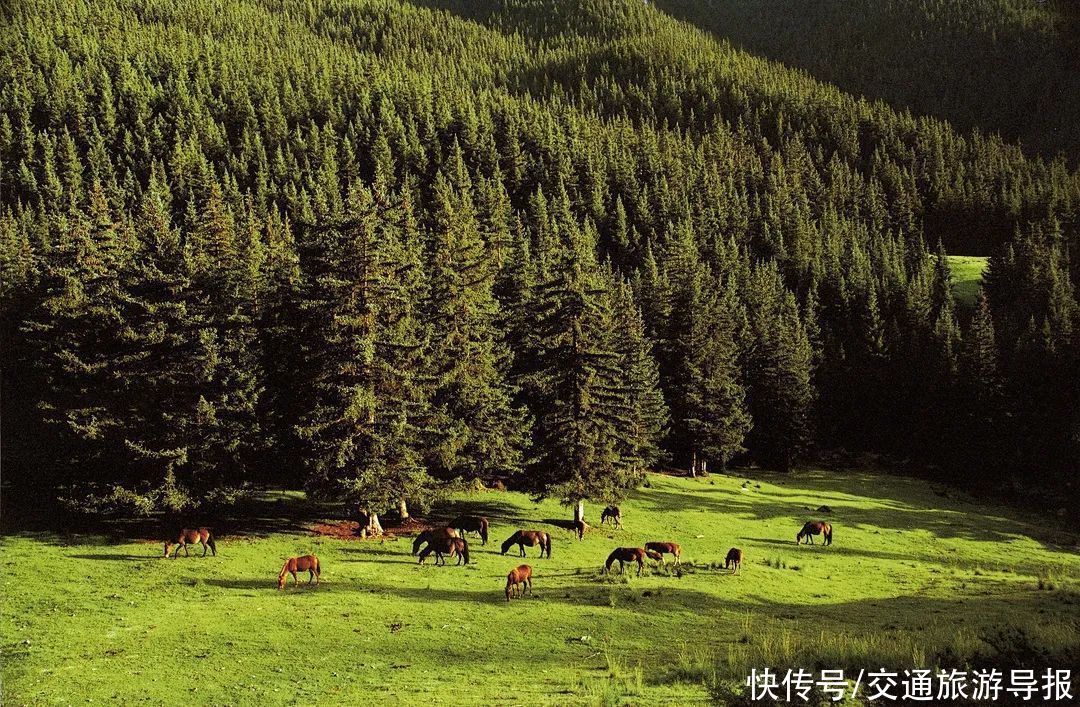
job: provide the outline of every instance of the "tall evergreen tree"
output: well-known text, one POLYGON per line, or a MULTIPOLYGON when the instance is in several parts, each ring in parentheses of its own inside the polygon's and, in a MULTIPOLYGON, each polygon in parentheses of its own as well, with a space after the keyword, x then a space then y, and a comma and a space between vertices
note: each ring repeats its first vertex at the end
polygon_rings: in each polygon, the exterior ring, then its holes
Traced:
POLYGON ((407 260, 399 235, 367 189, 357 185, 350 194, 347 223, 318 225, 309 229, 310 248, 307 258, 303 309, 312 322, 306 344, 308 360, 313 364, 310 407, 297 431, 309 446, 309 488, 315 493, 345 500, 360 510, 366 533, 379 534, 383 531, 378 516, 404 499, 423 499, 431 487, 419 444, 421 428, 425 423, 428 403, 420 376, 424 343, 420 338, 421 330, 404 284, 417 275, 417 263, 407 260))

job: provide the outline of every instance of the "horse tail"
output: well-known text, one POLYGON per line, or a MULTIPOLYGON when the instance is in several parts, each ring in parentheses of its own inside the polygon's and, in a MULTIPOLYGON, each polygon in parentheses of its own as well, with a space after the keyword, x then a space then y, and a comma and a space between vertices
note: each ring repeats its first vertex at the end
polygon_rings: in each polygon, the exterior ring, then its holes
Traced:
POLYGON ((461 554, 465 565, 469 564, 469 547, 467 541, 462 540, 461 547, 461 554))
POLYGON ((313 566, 313 571, 317 579, 321 576, 321 567, 319 559, 317 556, 313 556, 314 561, 313 566))
POLYGON ((207 533, 207 539, 206 543, 210 548, 214 555, 216 556, 216 543, 212 532, 208 530, 207 533))
POLYGON ((488 539, 488 533, 489 523, 486 518, 482 518, 480 524, 480 533, 483 544, 486 544, 488 539))
POLYGON ((824 530, 824 539, 827 544, 831 544, 832 540, 832 528, 831 524, 826 524, 824 530))
POLYGON ((544 539, 546 546, 546 550, 548 559, 552 558, 551 557, 551 538, 550 534, 545 532, 544 535, 544 539))

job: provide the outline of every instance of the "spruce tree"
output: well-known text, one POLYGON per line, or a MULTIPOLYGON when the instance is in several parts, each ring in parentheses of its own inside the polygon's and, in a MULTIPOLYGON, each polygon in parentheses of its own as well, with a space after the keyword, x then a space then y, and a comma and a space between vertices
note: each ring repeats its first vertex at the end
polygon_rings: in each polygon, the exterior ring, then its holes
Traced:
POLYGON ((305 334, 306 357, 312 363, 311 404, 297 430, 308 446, 309 488, 317 494, 343 500, 360 510, 366 533, 382 533, 379 514, 399 504, 402 499, 423 499, 430 490, 430 478, 424 466, 419 441, 428 403, 420 376, 423 370, 421 329, 404 283, 417 276, 417 263, 409 258, 389 213, 379 208, 368 189, 357 185, 349 196, 348 222, 309 226, 310 250, 306 255, 303 313, 312 322, 305 334))

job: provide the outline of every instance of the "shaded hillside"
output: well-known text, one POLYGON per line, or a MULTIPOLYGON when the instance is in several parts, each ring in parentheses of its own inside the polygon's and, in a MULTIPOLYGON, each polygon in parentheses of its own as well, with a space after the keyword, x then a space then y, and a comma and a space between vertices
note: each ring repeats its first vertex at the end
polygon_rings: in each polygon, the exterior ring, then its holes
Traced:
POLYGON ((1075 165, 1080 158, 1080 10, 1072 1, 984 0, 957 2, 934 0, 822 0, 800 4, 779 0, 658 0, 657 6, 751 52, 803 70, 850 93, 883 100, 900 110, 942 118, 965 130, 978 128, 1022 143, 1028 151, 1050 157, 1062 152, 1075 165))

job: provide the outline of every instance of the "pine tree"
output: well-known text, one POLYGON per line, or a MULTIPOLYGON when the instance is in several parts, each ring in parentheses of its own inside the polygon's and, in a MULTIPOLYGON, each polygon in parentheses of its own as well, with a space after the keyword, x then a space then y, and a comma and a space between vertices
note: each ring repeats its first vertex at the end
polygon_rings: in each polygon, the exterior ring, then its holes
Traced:
POLYGON ((752 342, 744 357, 748 387, 748 403, 754 425, 747 438, 747 447, 751 455, 764 465, 787 472, 809 439, 810 427, 809 413, 813 402, 813 391, 810 384, 811 346, 799 317, 794 296, 783 287, 776 263, 756 267, 750 279, 748 293, 749 323, 752 342))
POLYGON ((533 458, 528 467, 528 483, 537 494, 557 496, 575 505, 575 520, 583 520, 585 500, 610 501, 635 485, 640 476, 640 466, 622 455, 620 438, 632 423, 633 408, 629 399, 627 382, 619 366, 618 353, 612 348, 613 322, 607 295, 609 284, 598 269, 591 251, 576 231, 567 238, 550 278, 538 287, 537 328, 540 339, 536 370, 528 377, 528 392, 535 415, 533 458))
POLYGON ((504 378, 510 353, 502 346, 496 324, 501 314, 493 294, 494 268, 480 233, 469 192, 456 192, 441 173, 436 177, 434 222, 427 269, 428 295, 425 318, 431 326, 430 364, 435 379, 431 399, 439 424, 429 461, 432 472, 445 477, 489 478, 519 472, 527 430, 523 410, 512 406, 513 391, 504 378))
POLYGON ((297 431, 308 445, 309 488, 317 494, 344 500, 360 509, 366 533, 382 533, 378 515, 399 504, 402 499, 424 499, 431 485, 419 448, 420 430, 428 413, 425 387, 419 379, 424 342, 420 338, 421 330, 404 284, 416 275, 416 262, 410 261, 386 212, 380 210, 368 190, 356 186, 350 196, 348 222, 310 227, 311 249, 307 261, 303 311, 312 323, 305 335, 308 360, 315 364, 310 381, 311 405, 297 431))

